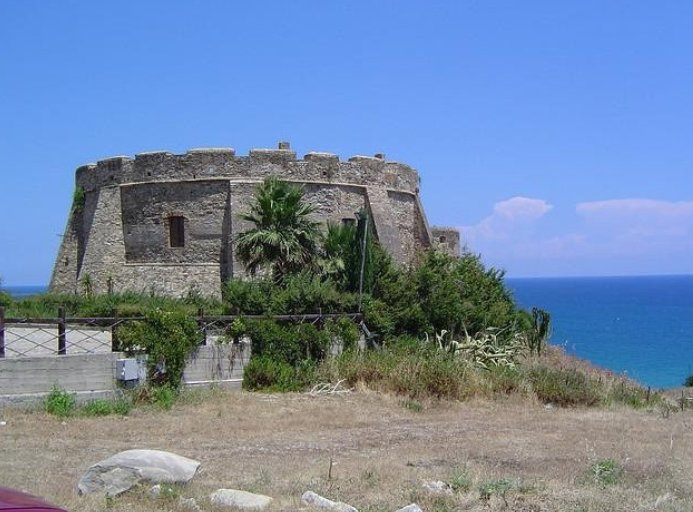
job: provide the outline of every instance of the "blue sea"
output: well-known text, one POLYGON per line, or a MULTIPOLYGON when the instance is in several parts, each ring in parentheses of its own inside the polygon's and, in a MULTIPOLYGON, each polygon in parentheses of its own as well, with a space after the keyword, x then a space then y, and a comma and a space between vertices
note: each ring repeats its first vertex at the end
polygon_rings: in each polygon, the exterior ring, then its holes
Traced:
POLYGON ((42 285, 29 285, 27 286, 3 286, 2 289, 10 294, 14 298, 20 298, 35 294, 47 292, 47 287, 42 285))
POLYGON ((569 353, 633 378, 646 385, 658 388, 681 386, 685 378, 693 372, 693 275, 685 276, 669 276, 546 278, 506 279, 506 284, 513 290, 517 302, 525 308, 540 307, 551 313, 553 327, 550 342, 563 347, 569 353))

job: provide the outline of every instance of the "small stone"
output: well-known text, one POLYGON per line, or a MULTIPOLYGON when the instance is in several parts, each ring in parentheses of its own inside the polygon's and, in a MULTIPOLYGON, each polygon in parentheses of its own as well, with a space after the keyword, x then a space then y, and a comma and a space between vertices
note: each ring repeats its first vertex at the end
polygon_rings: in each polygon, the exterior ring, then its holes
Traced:
POLYGON ((416 504, 414 503, 407 506, 397 510, 396 512, 423 512, 422 509, 416 504))
POLYGON ((201 509, 194 498, 185 498, 181 497, 178 502, 180 507, 184 509, 189 510, 193 512, 200 512, 201 509))
POLYGON ((336 502, 323 497, 311 491, 306 491, 302 496, 301 501, 305 504, 312 507, 335 512, 358 512, 358 510, 348 504, 341 502, 336 502))
POLYGON ((3 420, 0 420, 0 426, 6 426, 7 424, 7 422, 3 420))
POLYGON ((210 501, 214 504, 219 506, 239 509, 244 510, 262 510, 269 506, 273 499, 267 496, 234 489, 219 489, 210 495, 210 501))
POLYGON ((423 488, 431 494, 438 495, 452 495, 453 491, 450 485, 442 481, 425 481, 422 485, 423 488))
POLYGON ((162 489, 160 484, 157 484, 149 489, 148 493, 150 497, 154 498, 158 498, 161 494, 162 489))

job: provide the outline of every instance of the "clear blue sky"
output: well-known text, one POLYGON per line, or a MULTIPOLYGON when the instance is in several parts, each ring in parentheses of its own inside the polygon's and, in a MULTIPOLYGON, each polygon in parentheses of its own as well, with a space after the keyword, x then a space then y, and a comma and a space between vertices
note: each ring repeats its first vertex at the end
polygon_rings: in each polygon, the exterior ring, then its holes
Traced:
POLYGON ((109 156, 159 150, 179 153, 196 146, 231 146, 241 155, 254 147, 274 147, 278 140, 289 140, 300 155, 310 151, 332 151, 343 157, 380 152, 417 168, 422 177, 422 193, 430 224, 459 226, 470 249, 513 276, 693 273, 693 2, 675 1, 380 1, 284 1, 278 2, 0 0, 0 273, 6 285, 44 284, 48 281, 70 205, 76 167, 109 156))

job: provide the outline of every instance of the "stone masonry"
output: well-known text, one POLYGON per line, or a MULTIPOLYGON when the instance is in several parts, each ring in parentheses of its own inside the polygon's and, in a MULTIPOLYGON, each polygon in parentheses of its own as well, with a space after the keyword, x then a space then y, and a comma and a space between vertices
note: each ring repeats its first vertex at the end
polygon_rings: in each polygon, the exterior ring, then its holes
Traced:
POLYGON ((278 149, 253 149, 248 156, 237 156, 231 148, 191 149, 181 156, 159 151, 137 154, 134 159, 122 155, 79 167, 76 172, 76 189, 80 198, 72 207, 51 279, 50 290, 54 292, 77 292, 86 275, 95 293, 115 292, 127 290, 156 292, 176 296, 195 290, 208 295, 219 296, 222 283, 228 279, 243 276, 245 272, 234 251, 235 236, 251 227, 237 215, 248 211, 258 185, 265 177, 273 175, 304 186, 305 199, 316 206, 315 218, 322 222, 351 222, 360 209, 365 208, 372 218, 376 237, 399 263, 409 264, 420 250, 435 245, 457 255, 460 250, 459 233, 456 229, 429 227, 419 196, 419 174, 406 164, 386 161, 384 155, 351 157, 345 163, 335 154, 310 152, 300 161, 287 142, 280 142, 278 149))

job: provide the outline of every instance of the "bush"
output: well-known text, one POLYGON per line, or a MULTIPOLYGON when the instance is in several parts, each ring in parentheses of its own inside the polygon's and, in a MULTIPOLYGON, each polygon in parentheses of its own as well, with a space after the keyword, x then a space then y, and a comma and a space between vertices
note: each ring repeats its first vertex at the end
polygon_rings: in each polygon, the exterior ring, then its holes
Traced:
POLYGON ((127 415, 130 411, 132 407, 132 403, 130 400, 123 398, 113 400, 103 400, 101 399, 90 401, 83 405, 80 412, 86 416, 103 416, 115 414, 120 415, 127 415))
POLYGON ((74 395, 70 394, 62 387, 56 384, 44 400, 44 408, 47 412, 60 418, 65 418, 70 416, 74 413, 76 406, 76 401, 74 395))
POLYGON ((145 320, 128 323, 119 329, 118 334, 121 346, 128 354, 143 353, 148 354, 147 363, 149 378, 152 383, 161 385, 165 384, 176 390, 180 385, 187 358, 191 355, 201 342, 201 336, 196 322, 184 313, 155 310, 148 313, 145 320))
POLYGON ((252 358, 244 370, 243 383, 243 388, 249 390, 261 390, 273 392, 284 392, 299 391, 306 388, 312 380, 314 366, 310 363, 304 363, 295 367, 285 362, 275 360, 265 356, 252 358))
POLYGON ((584 373, 574 369, 551 369, 543 367, 537 367, 530 370, 529 378, 535 394, 541 401, 561 406, 576 406, 581 405, 590 406, 599 403, 601 398, 597 384, 589 379, 584 373))
POLYGON ((588 468, 588 474, 592 483, 603 489, 616 484, 620 481, 623 473, 623 467, 614 459, 609 458, 597 461, 588 468))
POLYGON ((691 374, 685 379, 684 384, 685 387, 693 387, 693 374, 691 374))

